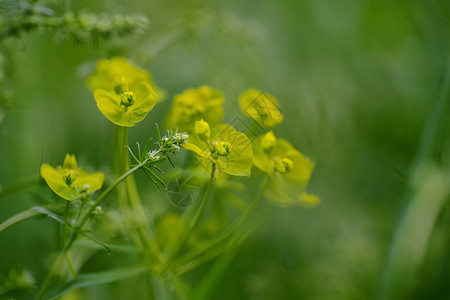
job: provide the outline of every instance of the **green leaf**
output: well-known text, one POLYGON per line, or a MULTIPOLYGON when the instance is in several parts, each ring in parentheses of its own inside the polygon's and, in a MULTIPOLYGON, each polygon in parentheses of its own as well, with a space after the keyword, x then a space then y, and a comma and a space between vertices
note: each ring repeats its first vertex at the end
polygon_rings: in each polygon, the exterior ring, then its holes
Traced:
POLYGON ((39 206, 35 206, 30 209, 30 210, 36 212, 40 214, 43 214, 52 219, 64 225, 66 225, 70 227, 73 227, 68 223, 64 220, 64 219, 53 212, 43 207, 39 206))
POLYGON ((33 210, 32 209, 28 209, 26 210, 21 212, 11 217, 0 224, 0 232, 16 224, 34 217, 41 215, 41 213, 33 210))
POLYGON ((70 228, 71 226, 60 217, 56 214, 45 208, 40 206, 34 206, 31 208, 21 212, 6 220, 2 223, 0 225, 0 232, 16 224, 31 218, 43 215, 45 215, 63 224, 68 225, 70 228))
POLYGON ((130 277, 135 276, 149 269, 143 266, 136 266, 132 267, 122 268, 96 273, 88 273, 80 275, 75 278, 64 283, 52 290, 48 293, 46 299, 54 299, 62 295, 71 289, 76 288, 83 288, 91 286, 104 284, 113 282, 121 280, 130 277))

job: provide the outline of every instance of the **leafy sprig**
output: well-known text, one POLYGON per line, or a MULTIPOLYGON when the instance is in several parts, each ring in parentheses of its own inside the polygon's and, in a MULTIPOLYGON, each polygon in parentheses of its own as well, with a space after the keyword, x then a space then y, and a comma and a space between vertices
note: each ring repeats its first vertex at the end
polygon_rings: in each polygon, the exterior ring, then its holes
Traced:
POLYGON ((161 173, 165 173, 157 166, 163 161, 167 159, 174 168, 174 165, 169 155, 170 154, 175 155, 180 151, 181 147, 187 140, 189 136, 187 133, 170 130, 167 130, 167 134, 162 137, 158 124, 154 124, 156 125, 157 136, 158 140, 154 143, 152 137, 148 140, 142 149, 139 143, 137 143, 138 151, 136 156, 128 145, 127 147, 131 155, 135 161, 135 164, 130 165, 130 169, 138 165, 142 165, 142 170, 152 183, 154 183, 159 189, 160 186, 166 187, 166 183, 153 171, 155 170, 161 173), (152 144, 155 144, 159 147, 155 149, 151 149, 152 144))

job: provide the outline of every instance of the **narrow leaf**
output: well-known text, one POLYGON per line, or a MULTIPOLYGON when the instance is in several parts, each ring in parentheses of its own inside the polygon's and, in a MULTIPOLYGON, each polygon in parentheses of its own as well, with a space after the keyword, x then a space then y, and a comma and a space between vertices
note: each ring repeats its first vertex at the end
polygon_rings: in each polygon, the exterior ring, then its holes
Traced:
POLYGON ((88 273, 80 275, 73 279, 66 282, 52 290, 48 293, 46 299, 55 299, 65 293, 71 289, 76 288, 82 288, 109 283, 121 280, 130 277, 135 276, 149 269, 143 266, 136 266, 132 267, 115 269, 103 272, 95 273, 88 273))
POLYGON ((23 211, 11 217, 0 224, 0 232, 16 224, 31 218, 41 215, 41 213, 33 210, 32 209, 28 209, 28 210, 23 211))

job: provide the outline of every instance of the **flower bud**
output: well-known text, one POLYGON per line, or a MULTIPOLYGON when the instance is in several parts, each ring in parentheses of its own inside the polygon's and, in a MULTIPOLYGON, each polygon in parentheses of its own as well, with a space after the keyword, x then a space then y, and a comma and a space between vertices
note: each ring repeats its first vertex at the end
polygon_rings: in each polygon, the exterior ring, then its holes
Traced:
POLYGON ((207 122, 205 122, 202 118, 200 121, 196 121, 195 126, 195 132, 201 140, 206 141, 210 139, 210 128, 207 122))
POLYGON ((124 93, 128 91, 129 89, 127 79, 126 81, 125 77, 121 76, 122 77, 117 78, 114 83, 114 89, 115 93, 119 95, 124 93))
POLYGON ((271 131, 267 133, 261 138, 261 146, 264 151, 264 152, 269 153, 272 151, 276 144, 276 138, 272 131, 271 131))
POLYGON ((216 146, 216 150, 219 156, 226 156, 230 155, 231 151, 231 144, 228 142, 219 142, 216 146))
POLYGON ((277 157, 273 160, 275 161, 275 165, 274 168, 276 172, 283 174, 285 174, 291 171, 293 167, 294 163, 291 159, 287 158, 281 158, 277 157))
POLYGON ((136 97, 134 93, 132 92, 124 92, 122 95, 121 101, 121 105, 125 106, 126 107, 133 105, 135 101, 136 97))
POLYGON ((65 183, 69 186, 71 186, 71 185, 76 178, 76 172, 73 170, 69 170, 63 175, 63 179, 65 183))

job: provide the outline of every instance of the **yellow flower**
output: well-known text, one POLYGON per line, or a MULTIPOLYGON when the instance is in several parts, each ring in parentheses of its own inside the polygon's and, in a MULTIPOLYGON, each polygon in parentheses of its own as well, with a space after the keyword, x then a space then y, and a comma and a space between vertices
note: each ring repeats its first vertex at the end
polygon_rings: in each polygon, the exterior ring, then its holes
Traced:
POLYGON ((75 156, 74 155, 66 154, 63 165, 55 168, 47 164, 42 164, 40 171, 41 176, 42 176, 52 190, 61 197, 70 201, 76 199, 100 189, 102 187, 104 180, 104 174, 99 172, 91 174, 87 173, 83 169, 78 168, 75 156))
POLYGON ((191 89, 185 90, 182 94, 175 96, 174 101, 168 116, 167 123, 167 128, 177 129, 189 133, 193 133, 195 129, 195 122, 203 118, 209 125, 213 127, 221 121, 223 117, 224 111, 222 106, 224 99, 220 91, 211 88, 207 86, 202 86, 197 89, 191 89))
POLYGON ((254 157, 253 158, 253 165, 271 176, 271 186, 267 194, 274 203, 280 206, 287 206, 298 205, 311 206, 319 201, 317 196, 306 194, 304 191, 309 181, 314 164, 299 151, 294 148, 288 141, 276 138, 273 132, 268 132, 263 136, 255 140, 253 144, 254 157))
POLYGON ((271 128, 283 121, 283 115, 279 109, 278 102, 274 96, 270 94, 260 91, 256 89, 248 89, 240 96, 239 101, 241 110, 247 115, 251 118, 255 120, 258 124, 266 128, 271 128))
POLYGON ((157 101, 157 96, 152 85, 150 74, 144 70, 138 68, 131 64, 125 58, 115 57, 110 60, 102 59, 97 63, 95 72, 87 78, 87 83, 94 92, 94 97, 97 103, 99 109, 105 117, 118 126, 128 127, 134 126, 145 118, 148 113, 154 106, 157 101))
POLYGON ((236 176, 250 176, 251 171, 252 159, 253 154, 251 142, 245 134, 237 131, 230 125, 226 124, 221 124, 210 130, 210 138, 204 139, 204 131, 209 132, 209 125, 202 120, 196 122, 195 126, 199 131, 189 137, 188 143, 183 144, 183 147, 194 152, 202 158, 216 164, 219 169, 228 174, 236 176), (206 131, 205 126, 208 126, 206 131))

